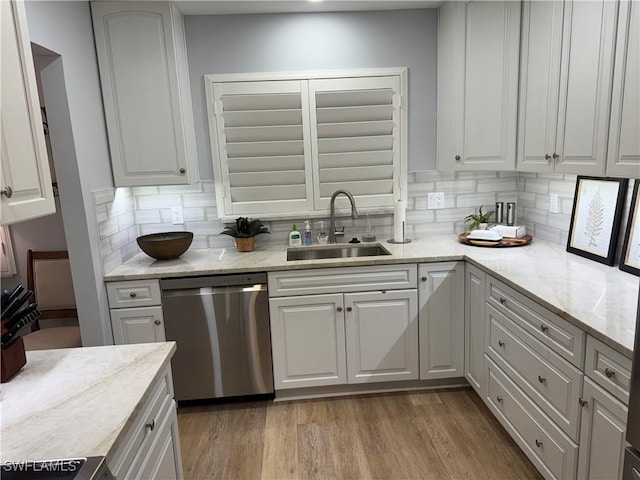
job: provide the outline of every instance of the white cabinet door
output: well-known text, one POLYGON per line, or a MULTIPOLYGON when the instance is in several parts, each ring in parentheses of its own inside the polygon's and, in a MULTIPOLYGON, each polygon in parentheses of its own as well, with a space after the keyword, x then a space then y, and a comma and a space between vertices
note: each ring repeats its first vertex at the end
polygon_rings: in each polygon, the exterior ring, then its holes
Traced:
POLYGON ((640 177, 640 114, 640 5, 639 1, 622 0, 620 4, 613 88, 612 104, 609 135, 609 144, 607 160, 607 176, 640 177))
POLYGON ((397 290, 391 291, 357 293, 345 294, 345 320, 347 360, 347 376, 349 384, 418 379, 419 370, 418 349, 417 290, 397 290))
POLYGON ((344 327, 343 294, 329 294, 323 295, 273 298, 269 300, 275 390, 328 385, 346 384, 345 336, 344 327))
POLYGON ((484 337, 485 333, 485 299, 486 273, 468 262, 465 266, 465 366, 464 370, 465 376, 470 384, 484 400, 487 395, 487 386, 485 376, 484 359, 485 341, 484 337))
POLYGON ((436 379, 462 377, 464 373, 464 311, 465 291, 464 262, 445 262, 443 263, 423 264, 419 265, 418 274, 420 278, 419 289, 419 327, 420 349, 420 379, 436 379))
POLYGON ((503 1, 462 2, 447 2, 439 9, 438 54, 438 165, 440 169, 475 170, 515 170, 520 20, 520 2, 503 1))
POLYGON ((625 440, 627 413, 627 408, 611 395, 587 378, 585 378, 582 401, 584 403, 582 412, 579 456, 578 467, 578 479, 613 479, 622 478, 623 459, 626 444, 625 440))
POLYGON ((2 177, 0 181, 0 223, 9 224, 54 213, 55 205, 41 115, 39 105, 35 73, 23 1, 0 1, 1 41, 0 116, 0 125, 2 177))
POLYGON ((114 178, 115 186, 157 185, 194 183, 198 178, 190 89, 186 59, 186 50, 182 17, 171 2, 92 2, 92 14, 114 178))
POLYGON ((518 130, 518 171, 545 172, 554 170, 556 145, 562 36, 563 2, 559 1, 523 1, 521 60, 518 130))
POLYGON ((9 277, 15 275, 17 272, 13 250, 13 247, 8 226, 4 225, 0 228, 1 253, 0 254, 1 261, 0 276, 3 277, 9 277))
POLYGON ((175 402, 172 401, 166 416, 162 421, 155 425, 154 428, 160 428, 152 446, 147 454, 138 476, 135 478, 148 479, 171 480, 177 480, 183 478, 182 466, 181 459, 175 402))
POLYGON ((112 309, 110 313, 115 344, 128 344, 139 343, 162 342, 166 340, 165 337, 162 307, 158 306, 147 307, 120 309, 112 309))

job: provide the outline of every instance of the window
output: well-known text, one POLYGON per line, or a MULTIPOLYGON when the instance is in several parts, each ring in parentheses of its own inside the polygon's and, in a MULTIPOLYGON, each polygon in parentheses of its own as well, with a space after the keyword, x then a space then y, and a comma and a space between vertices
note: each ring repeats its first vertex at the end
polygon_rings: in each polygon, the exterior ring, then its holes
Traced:
POLYGON ((219 218, 230 220, 240 215, 264 218, 290 218, 327 216, 331 194, 338 189, 347 189, 353 194, 360 210, 372 212, 392 212, 395 200, 406 197, 406 109, 402 108, 402 94, 406 77, 406 69, 384 69, 317 75, 205 75, 210 131, 219 218))

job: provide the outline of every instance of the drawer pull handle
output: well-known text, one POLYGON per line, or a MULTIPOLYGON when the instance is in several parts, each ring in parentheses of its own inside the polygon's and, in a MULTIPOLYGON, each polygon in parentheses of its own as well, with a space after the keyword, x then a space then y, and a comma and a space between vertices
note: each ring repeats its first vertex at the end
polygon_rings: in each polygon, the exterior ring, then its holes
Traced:
POLYGON ((159 326, 161 323, 161 321, 160 320, 156 320, 155 319, 154 324, 159 326))
POLYGON ((134 292, 130 292, 129 296, 131 297, 129 298, 136 298, 137 296, 138 295, 134 292))
POLYGON ((503 398, 502 397, 498 395, 496 398, 496 399, 498 403, 502 403, 503 402, 503 398))
POLYGON ((500 341, 499 339, 498 344, 500 347, 504 347, 505 345, 505 344, 501 339, 500 341))
POLYGON ((343 308, 342 310, 342 307, 337 307, 337 311, 340 312, 342 312, 343 308))
POLYGON ((607 378, 611 378, 615 376, 615 371, 607 367, 604 371, 605 375, 607 378))
POLYGON ((503 297, 501 297, 500 296, 499 301, 502 305, 505 305, 507 303, 507 299, 503 297))
POLYGON ((543 324, 540 325, 540 330, 545 333, 548 332, 549 328, 549 327, 543 324))
POLYGON ((151 431, 153 431, 155 427, 155 421, 153 418, 151 421, 145 424, 145 428, 147 428, 151 431))
POLYGON ((588 402, 581 397, 578 401, 580 406, 583 407, 587 406, 588 404, 588 402))
POLYGON ((542 442, 537 439, 536 438, 535 443, 538 448, 541 448, 543 446, 543 442, 542 442))
POLYGON ((538 378, 539 383, 541 383, 541 384, 546 382, 546 378, 539 375, 538 378))

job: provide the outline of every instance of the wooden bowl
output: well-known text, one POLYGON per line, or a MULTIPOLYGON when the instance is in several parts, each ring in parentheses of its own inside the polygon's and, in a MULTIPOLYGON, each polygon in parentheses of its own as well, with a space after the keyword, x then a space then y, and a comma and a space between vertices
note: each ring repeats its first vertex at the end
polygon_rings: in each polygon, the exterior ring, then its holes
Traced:
POLYGON ((168 260, 177 258, 187 251, 193 240, 193 232, 177 231, 179 232, 166 232, 144 235, 137 238, 137 243, 144 253, 158 260, 168 260))

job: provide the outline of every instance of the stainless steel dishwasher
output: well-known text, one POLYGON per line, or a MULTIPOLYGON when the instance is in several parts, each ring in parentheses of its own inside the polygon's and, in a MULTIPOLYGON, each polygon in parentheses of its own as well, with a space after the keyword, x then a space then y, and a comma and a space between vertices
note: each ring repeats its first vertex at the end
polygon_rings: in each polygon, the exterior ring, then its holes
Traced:
POLYGON ((176 400, 188 400, 273 393, 273 379, 266 274, 204 276, 161 280, 162 300, 166 338, 177 342, 177 350, 172 360, 172 370, 175 396, 176 400))

